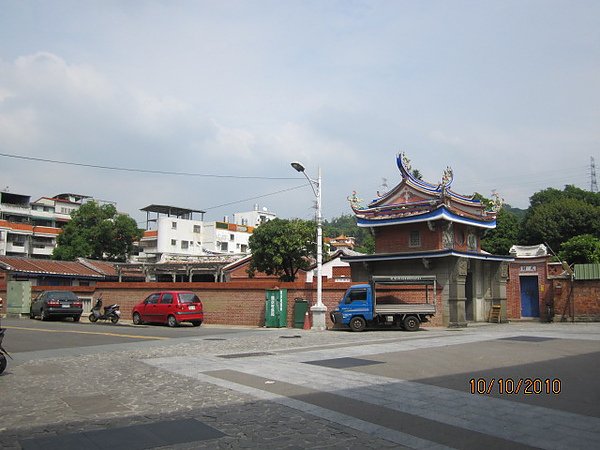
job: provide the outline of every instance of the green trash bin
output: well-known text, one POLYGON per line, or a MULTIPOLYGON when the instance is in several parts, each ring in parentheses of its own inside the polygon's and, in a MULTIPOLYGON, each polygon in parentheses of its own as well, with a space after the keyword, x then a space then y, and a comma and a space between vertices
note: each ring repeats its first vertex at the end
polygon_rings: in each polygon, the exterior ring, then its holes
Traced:
POLYGON ((302 329, 304 326, 305 315, 308 310, 308 301, 301 298, 296 298, 294 305, 294 328, 302 329))
POLYGON ((277 290, 266 290, 265 313, 265 327, 272 328, 277 328, 286 327, 287 323, 287 289, 281 289, 277 290))

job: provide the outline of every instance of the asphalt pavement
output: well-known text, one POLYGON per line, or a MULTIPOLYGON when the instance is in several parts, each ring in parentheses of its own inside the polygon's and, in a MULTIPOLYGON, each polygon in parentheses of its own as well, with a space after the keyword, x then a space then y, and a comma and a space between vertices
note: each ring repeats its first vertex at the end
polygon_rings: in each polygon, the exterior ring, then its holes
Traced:
POLYGON ((17 353, 0 379, 0 445, 4 448, 48 449, 105 448, 117 449, 154 448, 184 449, 211 448, 510 448, 587 449, 600 447, 600 366, 600 324, 563 324, 514 323, 510 324, 485 324, 459 329, 428 328, 415 333, 380 331, 357 333, 341 331, 318 332, 290 329, 239 329, 227 334, 212 334, 208 325, 206 335, 158 340, 137 340, 123 343, 17 353))

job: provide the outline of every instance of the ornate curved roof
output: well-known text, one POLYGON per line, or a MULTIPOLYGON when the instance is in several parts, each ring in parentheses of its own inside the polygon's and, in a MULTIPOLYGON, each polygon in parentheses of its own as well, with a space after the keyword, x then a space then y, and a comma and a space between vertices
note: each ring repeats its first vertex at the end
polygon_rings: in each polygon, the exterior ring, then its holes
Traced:
POLYGON ((480 200, 476 200, 471 196, 464 196, 456 193, 450 189, 453 179, 453 172, 450 166, 446 168, 439 183, 434 184, 421 180, 414 175, 408 159, 405 154, 398 154, 396 159, 402 178, 401 182, 389 191, 382 194, 373 200, 365 207, 361 205, 355 193, 348 199, 357 218, 358 226, 368 227, 420 222, 438 220, 445 220, 485 228, 494 228, 496 224, 496 215, 502 203, 497 195, 492 208, 487 210, 480 200))

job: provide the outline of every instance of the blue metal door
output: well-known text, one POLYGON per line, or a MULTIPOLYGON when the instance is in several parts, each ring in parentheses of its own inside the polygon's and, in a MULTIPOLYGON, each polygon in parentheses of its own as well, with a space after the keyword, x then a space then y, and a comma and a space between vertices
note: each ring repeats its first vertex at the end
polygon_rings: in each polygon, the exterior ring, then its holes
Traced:
POLYGON ((540 317, 539 304, 538 276, 520 276, 521 300, 521 317, 540 317))

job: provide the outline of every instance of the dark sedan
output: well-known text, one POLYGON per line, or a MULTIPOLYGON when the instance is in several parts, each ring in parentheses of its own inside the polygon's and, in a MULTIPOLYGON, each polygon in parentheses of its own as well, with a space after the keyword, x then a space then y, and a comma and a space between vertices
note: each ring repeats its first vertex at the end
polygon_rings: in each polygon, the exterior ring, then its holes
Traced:
POLYGON ((47 320, 53 317, 72 317, 75 322, 79 321, 83 311, 82 302, 72 291, 45 291, 40 294, 32 301, 30 309, 30 318, 40 317, 41 320, 47 320))

